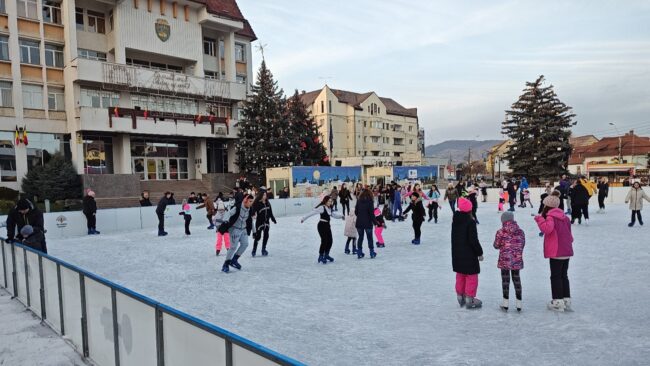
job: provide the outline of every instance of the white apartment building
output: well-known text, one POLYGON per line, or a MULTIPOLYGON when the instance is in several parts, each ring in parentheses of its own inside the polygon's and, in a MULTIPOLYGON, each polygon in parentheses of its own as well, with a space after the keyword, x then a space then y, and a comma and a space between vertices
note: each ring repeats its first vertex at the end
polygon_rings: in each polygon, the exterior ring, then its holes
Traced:
POLYGON ((122 0, 0 0, 0 185, 19 190, 21 178, 33 167, 46 163, 52 154, 62 154, 73 161, 79 174, 108 176, 121 174, 136 175, 142 180, 184 180, 201 179, 204 174, 236 172, 234 143, 240 103, 246 98, 252 77, 251 42, 256 40, 255 34, 234 0, 122 0), (15 140, 15 129, 26 129, 29 143, 15 140))
POLYGON ((357 93, 342 90, 332 89, 326 85, 322 89, 301 94, 301 98, 314 117, 323 138, 332 166, 362 166, 366 167, 381 165, 421 165, 422 157, 419 141, 424 135, 419 136, 417 109, 404 107, 392 99, 378 96, 375 92, 357 93))

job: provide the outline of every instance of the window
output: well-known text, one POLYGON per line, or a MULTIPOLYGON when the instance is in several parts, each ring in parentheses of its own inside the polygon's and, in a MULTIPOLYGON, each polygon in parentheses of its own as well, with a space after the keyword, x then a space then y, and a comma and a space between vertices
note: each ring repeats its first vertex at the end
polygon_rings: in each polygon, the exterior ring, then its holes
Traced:
POLYGON ((107 57, 106 53, 100 52, 84 49, 78 49, 78 53, 79 57, 92 60, 102 61, 106 61, 107 57))
POLYGON ((412 132, 413 126, 409 126, 409 132, 412 132))
POLYGON ((60 4, 55 2, 47 0, 43 2, 42 14, 43 12, 43 21, 47 23, 62 24, 62 21, 60 4))
POLYGON ((242 84, 246 84, 247 77, 245 76, 247 75, 237 74, 236 77, 236 82, 242 84))
POLYGON ((235 45, 235 57, 237 62, 246 62, 245 45, 237 43, 235 45))
POLYGON ((216 56, 216 41, 213 39, 204 37, 203 42, 204 54, 211 56, 216 56))
POLYGON ((83 136, 84 174, 113 174, 113 160, 112 137, 96 136, 83 136))
POLYGON ((89 32, 105 34, 105 14, 89 10, 87 12, 88 21, 87 28, 88 33, 89 32))
POLYGON ((15 147, 13 143, 14 139, 14 132, 0 132, 0 181, 5 182, 17 182, 15 147))
POLYGON ((0 107, 12 107, 13 103, 12 102, 12 86, 11 82, 5 81, 0 81, 0 107))
POLYGON ((413 140, 411 138, 409 141, 409 144, 413 145, 411 144, 413 144, 413 140))
POLYGON ((61 46, 46 44, 45 47, 45 57, 46 65, 49 66, 62 68, 64 66, 63 57, 63 47, 61 46))
POLYGON ((219 56, 222 60, 224 58, 225 52, 225 42, 223 40, 219 40, 219 56))
POLYGON ((21 63, 40 65, 40 58, 39 49, 40 43, 37 41, 31 41, 19 39, 20 49, 20 55, 21 63))
POLYGON ((9 60, 8 43, 8 37, 6 36, 0 36, 0 60, 9 60))
POLYGON ((324 101, 321 101, 321 113, 324 113, 324 101))
POLYGON ((5 1, 6 0, 0 0, 0 13, 6 14, 5 1))
POLYGON ((59 154, 65 151, 69 151, 69 140, 65 141, 63 135, 43 133, 33 133, 29 132, 29 144, 27 148, 27 157, 28 171, 31 171, 33 168, 47 164, 51 159, 53 155, 59 154))
POLYGON ((65 110, 64 97, 64 90, 59 88, 54 88, 50 87, 48 90, 48 109, 55 111, 61 111, 65 110))
POLYGON ((198 101, 191 99, 177 98, 155 95, 150 95, 132 94, 132 106, 137 106, 143 109, 154 111, 173 113, 194 115, 198 114, 198 101))
POLYGON ((37 10, 37 0, 17 0, 17 12, 19 17, 29 18, 34 19, 38 19, 37 10))
POLYGON ((182 66, 166 64, 155 62, 126 58, 126 62, 128 65, 132 65, 140 67, 159 70, 168 71, 172 71, 181 73, 184 71, 182 66))
POLYGON ((364 120, 363 123, 365 129, 367 126, 367 121, 364 120))
POLYGON ((84 31, 84 13, 82 8, 75 8, 75 19, 77 31, 78 30, 84 31))
POLYGON ((218 72, 210 71, 204 71, 204 75, 206 79, 213 79, 218 80, 219 78, 218 72))
POLYGON ((378 143, 379 141, 379 137, 376 137, 375 136, 371 137, 372 144, 373 143, 378 143))
POLYGON ((80 102, 80 106, 84 107, 103 108, 118 106, 119 102, 119 94, 111 92, 91 89, 82 88, 81 91, 80 102))
POLYGON ((22 84, 23 107, 29 109, 43 109, 43 87, 39 85, 22 84))
POLYGON ((332 100, 328 101, 328 113, 332 113, 332 101, 330 101, 332 100))

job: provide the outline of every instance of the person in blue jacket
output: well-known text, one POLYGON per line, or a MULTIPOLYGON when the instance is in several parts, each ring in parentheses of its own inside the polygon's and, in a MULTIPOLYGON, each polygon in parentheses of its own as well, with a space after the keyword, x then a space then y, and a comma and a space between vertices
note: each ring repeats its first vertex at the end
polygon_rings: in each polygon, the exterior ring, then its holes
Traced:
POLYGON ((398 221, 403 221, 402 198, 402 187, 400 186, 396 186, 396 187, 393 194, 392 201, 392 207, 393 205, 392 214, 392 221, 394 222, 396 217, 400 220, 398 221), (399 210, 399 216, 396 215, 399 210))
POLYGON ((526 205, 524 202, 524 190, 528 189, 529 187, 529 185, 526 177, 522 177, 520 186, 519 187, 519 193, 520 199, 519 201, 520 203, 519 207, 526 207, 526 205))

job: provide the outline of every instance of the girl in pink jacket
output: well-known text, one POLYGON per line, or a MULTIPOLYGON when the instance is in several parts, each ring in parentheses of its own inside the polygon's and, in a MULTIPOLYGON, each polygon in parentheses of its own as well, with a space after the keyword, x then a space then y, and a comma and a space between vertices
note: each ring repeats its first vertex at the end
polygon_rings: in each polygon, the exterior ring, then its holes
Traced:
POLYGON ((507 311, 509 307, 509 292, 511 275, 514 286, 516 298, 515 302, 517 311, 521 311, 522 307, 522 289, 521 285, 520 272, 523 268, 523 251, 525 244, 525 234, 514 219, 514 213, 507 211, 501 215, 502 228, 498 230, 495 236, 494 248, 499 250, 499 256, 497 266, 501 271, 503 296, 503 301, 501 307, 502 310, 507 311))
POLYGON ((564 213, 559 207, 560 201, 558 197, 554 195, 549 195, 543 200, 544 208, 541 215, 536 216, 535 219, 540 230, 544 236, 544 254, 545 258, 549 258, 551 275, 552 302, 547 306, 551 310, 562 312, 571 310, 570 288, 568 276, 568 269, 570 257, 573 256, 573 240, 570 221, 564 213))

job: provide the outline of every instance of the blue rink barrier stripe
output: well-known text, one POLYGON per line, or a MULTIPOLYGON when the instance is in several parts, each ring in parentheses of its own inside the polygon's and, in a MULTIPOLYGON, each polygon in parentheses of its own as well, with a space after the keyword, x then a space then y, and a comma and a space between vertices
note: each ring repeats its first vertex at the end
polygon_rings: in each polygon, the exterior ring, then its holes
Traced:
MULTIPOLYGON (((198 318, 152 299, 86 270, 45 253, 31 248, 19 243, 12 243, 10 244, 36 254, 51 261, 111 288, 119 292, 154 308, 157 308, 168 314, 188 323, 198 327, 210 333, 221 337, 232 342, 237 345, 255 353, 262 357, 284 365, 299 366, 306 366, 304 364, 231 332, 198 318)), ((0 237, 1 240, 7 244, 5 238, 0 237)))

